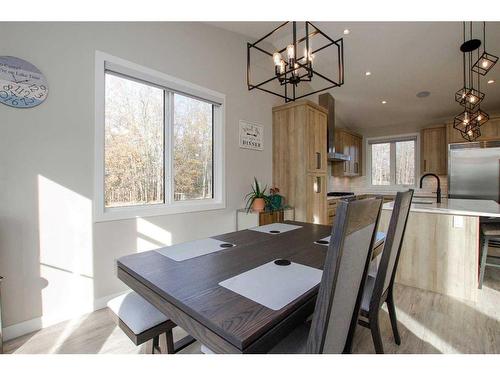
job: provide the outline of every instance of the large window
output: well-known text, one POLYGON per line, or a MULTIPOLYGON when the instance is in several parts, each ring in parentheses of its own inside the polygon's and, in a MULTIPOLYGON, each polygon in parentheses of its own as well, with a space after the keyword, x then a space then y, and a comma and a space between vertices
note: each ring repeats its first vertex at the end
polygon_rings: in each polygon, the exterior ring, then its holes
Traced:
POLYGON ((96 218, 105 220, 147 215, 165 214, 224 207, 223 165, 223 95, 107 55, 96 53, 96 69, 103 69, 96 73, 96 151, 97 155, 96 172, 96 218))
POLYGON ((368 140, 367 146, 368 152, 368 165, 371 171, 371 184, 375 186, 415 186, 416 165, 417 135, 390 139, 376 139, 368 140))
POLYGON ((105 207, 127 206, 164 203, 164 92, 160 89, 147 84, 106 73, 105 84, 105 207))

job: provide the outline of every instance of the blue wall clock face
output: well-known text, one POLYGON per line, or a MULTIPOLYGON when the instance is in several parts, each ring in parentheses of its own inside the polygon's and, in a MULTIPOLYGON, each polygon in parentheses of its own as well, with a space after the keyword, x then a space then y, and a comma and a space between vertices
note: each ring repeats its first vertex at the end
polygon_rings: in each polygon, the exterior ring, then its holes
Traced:
POLYGON ((42 103, 48 97, 48 86, 47 81, 41 71, 32 64, 25 60, 10 56, 0 56, 0 102, 6 105, 17 108, 27 108, 34 107, 42 103))

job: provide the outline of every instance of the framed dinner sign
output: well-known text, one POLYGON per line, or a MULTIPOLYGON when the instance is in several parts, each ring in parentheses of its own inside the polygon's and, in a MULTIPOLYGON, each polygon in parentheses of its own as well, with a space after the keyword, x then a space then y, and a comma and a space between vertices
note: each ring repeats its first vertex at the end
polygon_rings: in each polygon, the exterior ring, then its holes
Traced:
POLYGON ((239 147, 249 149, 263 151, 263 139, 264 131, 263 126, 256 124, 240 120, 239 125, 239 147))
POLYGON ((34 107, 42 103, 48 97, 48 84, 46 79, 40 70, 28 61, 12 56, 0 56, 0 102, 6 105, 17 108, 29 108, 34 107))

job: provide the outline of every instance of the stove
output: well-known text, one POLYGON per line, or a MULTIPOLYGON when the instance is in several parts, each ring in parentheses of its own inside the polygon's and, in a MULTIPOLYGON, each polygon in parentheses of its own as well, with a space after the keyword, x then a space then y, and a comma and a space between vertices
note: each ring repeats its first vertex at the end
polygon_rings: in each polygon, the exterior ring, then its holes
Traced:
POLYGON ((352 192, 331 192, 327 193, 327 196, 334 197, 348 196, 352 196, 355 194, 352 192))

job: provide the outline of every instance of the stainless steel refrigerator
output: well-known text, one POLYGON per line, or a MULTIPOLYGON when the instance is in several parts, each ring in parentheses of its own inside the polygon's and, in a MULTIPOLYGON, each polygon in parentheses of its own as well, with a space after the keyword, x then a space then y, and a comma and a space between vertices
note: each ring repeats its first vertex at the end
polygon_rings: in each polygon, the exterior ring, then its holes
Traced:
POLYGON ((499 202, 500 196, 500 141, 484 141, 459 144, 450 144, 448 156, 448 198, 479 199, 493 200, 499 202))

